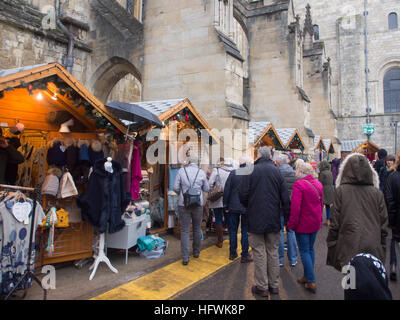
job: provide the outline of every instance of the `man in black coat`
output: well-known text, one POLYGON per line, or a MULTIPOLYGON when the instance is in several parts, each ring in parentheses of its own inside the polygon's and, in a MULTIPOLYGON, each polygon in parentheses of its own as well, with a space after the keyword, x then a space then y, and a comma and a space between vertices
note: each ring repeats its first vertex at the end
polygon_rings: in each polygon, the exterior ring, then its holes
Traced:
POLYGON ((284 179, 278 168, 274 164, 271 160, 271 151, 269 147, 261 147, 258 151, 258 159, 255 163, 254 169, 252 173, 243 177, 239 194, 240 201, 247 210, 249 239, 249 243, 253 249, 254 255, 255 269, 254 274, 256 285, 252 289, 254 294, 258 294, 264 297, 268 296, 268 289, 271 293, 278 294, 279 278, 279 261, 278 250, 280 241, 281 219, 280 221, 281 210, 283 210, 285 225, 289 217, 290 210, 288 190, 284 179))
POLYGON ((399 161, 396 162, 397 166, 396 171, 393 172, 388 176, 384 191, 386 206, 387 206, 389 221, 389 226, 392 230, 391 250, 390 259, 390 276, 391 280, 396 281, 397 279, 397 272, 396 267, 399 267, 397 259, 400 258, 400 191, 400 165, 399 161))

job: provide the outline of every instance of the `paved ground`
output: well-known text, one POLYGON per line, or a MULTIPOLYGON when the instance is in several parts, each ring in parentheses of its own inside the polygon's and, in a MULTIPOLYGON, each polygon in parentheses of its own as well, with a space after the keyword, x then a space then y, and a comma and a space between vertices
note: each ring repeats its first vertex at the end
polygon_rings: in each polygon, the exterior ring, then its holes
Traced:
MULTIPOLYGON (((287 256, 286 258, 285 265, 281 270, 280 292, 279 296, 274 295, 270 296, 272 300, 343 300, 343 291, 341 284, 343 277, 340 273, 333 268, 326 265, 325 261, 326 257, 327 249, 326 245, 327 227, 324 225, 318 234, 315 246, 316 254, 316 265, 317 293, 313 294, 305 290, 296 280, 299 277, 303 276, 303 268, 300 262, 293 269, 288 266, 287 256)), ((254 264, 241 264, 238 259, 234 264, 228 266, 210 279, 208 279, 195 287, 175 298, 178 300, 200 300, 204 299, 217 300, 256 300, 251 291, 251 286, 254 285, 254 264)), ((390 286, 394 300, 400 300, 400 282, 391 282, 390 286)), ((261 299, 257 297, 257 300, 261 299)))
MULTIPOLYGON (((89 268, 91 264, 90 262, 81 269, 75 268, 71 262, 56 265, 56 290, 49 290, 48 295, 48 300, 83 300, 90 299, 94 297, 147 274, 160 269, 180 259, 180 240, 170 233, 159 234, 164 240, 168 241, 168 248, 165 256, 155 259, 148 259, 142 258, 133 250, 129 250, 128 264, 125 264, 125 251, 109 249, 108 256, 113 266, 118 270, 118 274, 112 273, 104 263, 100 264, 94 277, 90 282, 89 277, 91 272, 89 268)), ((43 295, 42 291, 38 285, 34 284, 29 290, 25 300, 32 300, 42 299, 43 295)), ((204 249, 214 244, 215 240, 215 235, 210 233, 202 243, 204 249)), ((42 276, 40 268, 35 272, 41 280, 42 276)))
MULTIPOLYGON (((145 277, 154 283, 154 279, 150 274, 157 272, 159 277, 163 278, 162 274, 163 270, 178 268, 184 270, 181 272, 196 272, 194 262, 188 264, 192 266, 187 269, 181 265, 180 254, 180 241, 171 234, 163 234, 162 237, 169 242, 166 256, 156 259, 146 259, 139 257, 134 251, 130 252, 128 264, 125 264, 125 252, 110 249, 108 255, 114 267, 118 269, 118 274, 112 273, 104 264, 100 265, 93 280, 89 280, 89 263, 81 269, 76 268, 70 263, 57 266, 57 275, 56 290, 51 290, 48 295, 48 300, 63 300, 90 299, 108 292, 122 285, 131 283, 131 287, 135 287, 134 283, 139 279, 145 283, 145 277)), ((208 250, 207 257, 204 251, 202 262, 197 262, 199 266, 203 263, 219 264, 208 269, 204 272, 199 268, 201 276, 197 275, 189 280, 197 282, 186 285, 183 281, 172 295, 170 291, 164 296, 156 295, 154 299, 163 299, 170 298, 180 300, 256 300, 251 293, 251 287, 254 283, 253 278, 254 267, 252 263, 242 265, 238 259, 233 262, 227 259, 228 251, 227 240, 222 250, 213 246, 216 234, 210 233, 203 242, 203 250, 208 250), (215 256, 215 262, 210 254, 215 256)), ((318 289, 316 294, 309 293, 296 282, 297 277, 302 276, 303 269, 301 263, 292 269, 286 264, 281 270, 280 296, 272 296, 272 299, 291 300, 343 300, 343 292, 341 285, 342 275, 331 267, 326 266, 326 241, 327 227, 324 226, 318 234, 316 245, 316 274, 318 289)), ((36 284, 28 292, 26 299, 42 299, 42 292, 36 284)), ((394 300, 400 300, 400 282, 390 284, 394 300)), ((154 284, 143 285, 148 289, 154 284)), ((148 293, 143 298, 152 298, 148 293)), ((155 291, 160 291, 157 287, 155 291)))

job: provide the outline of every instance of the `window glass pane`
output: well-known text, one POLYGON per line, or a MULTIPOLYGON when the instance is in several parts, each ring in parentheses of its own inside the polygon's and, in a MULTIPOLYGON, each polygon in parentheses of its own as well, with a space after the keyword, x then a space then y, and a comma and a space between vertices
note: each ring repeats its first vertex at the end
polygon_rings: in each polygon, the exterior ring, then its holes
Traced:
POLYGON ((390 13, 388 18, 389 24, 389 29, 397 29, 398 27, 398 21, 397 14, 395 13, 390 13))
POLYGON ((384 80, 384 109, 385 113, 396 113, 400 112, 400 69, 393 69, 388 71, 385 75, 384 80))
POLYGON ((391 80, 390 83, 390 89, 397 90, 395 89, 399 90, 400 88, 400 80, 391 80))
POLYGON ((313 26, 314 30, 314 38, 315 40, 319 40, 319 26, 317 25, 315 25, 313 26))

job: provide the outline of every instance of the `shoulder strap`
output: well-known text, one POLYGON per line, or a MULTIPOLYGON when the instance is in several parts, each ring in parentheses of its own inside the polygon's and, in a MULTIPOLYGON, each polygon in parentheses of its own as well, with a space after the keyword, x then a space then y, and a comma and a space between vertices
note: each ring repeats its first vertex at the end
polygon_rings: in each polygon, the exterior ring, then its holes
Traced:
POLYGON ((311 185, 317 193, 319 198, 320 201, 321 199, 321 197, 319 192, 315 186, 310 182, 308 180, 302 179, 304 181, 311 185))
POLYGON ((196 180, 199 172, 200 171, 200 167, 197 172, 194 180, 192 184, 191 183, 189 178, 185 167, 184 166, 184 170, 186 174, 187 178, 189 182, 189 185, 191 185, 190 189, 191 188, 193 187, 196 180))

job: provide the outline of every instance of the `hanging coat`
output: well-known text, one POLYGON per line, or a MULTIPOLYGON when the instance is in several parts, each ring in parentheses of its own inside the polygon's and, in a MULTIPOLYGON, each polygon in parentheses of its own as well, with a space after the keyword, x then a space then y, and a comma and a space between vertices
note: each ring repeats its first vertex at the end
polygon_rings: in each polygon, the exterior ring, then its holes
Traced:
POLYGON ((109 233, 113 233, 122 229, 126 225, 122 216, 131 199, 130 194, 125 191, 123 180, 123 175, 121 166, 117 161, 112 161, 113 173, 106 171, 104 167, 105 158, 95 163, 93 172, 90 176, 87 188, 84 194, 77 198, 77 204, 81 209, 83 221, 87 221, 93 226, 98 229, 98 233, 104 233, 107 229, 107 223, 109 226, 109 233))
POLYGON ((140 188, 140 183, 143 178, 142 176, 141 169, 141 162, 140 158, 139 145, 138 141, 134 141, 134 148, 132 156, 131 173, 131 195, 133 200, 137 200, 139 198, 140 188))

